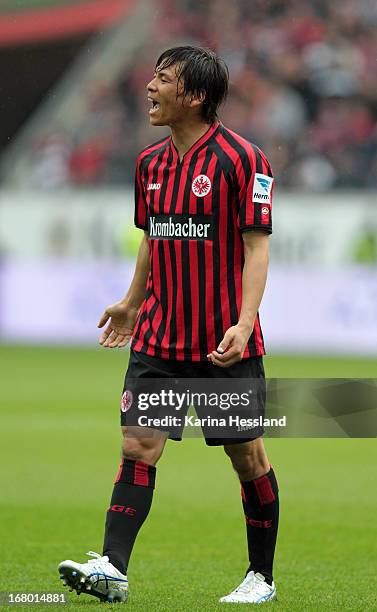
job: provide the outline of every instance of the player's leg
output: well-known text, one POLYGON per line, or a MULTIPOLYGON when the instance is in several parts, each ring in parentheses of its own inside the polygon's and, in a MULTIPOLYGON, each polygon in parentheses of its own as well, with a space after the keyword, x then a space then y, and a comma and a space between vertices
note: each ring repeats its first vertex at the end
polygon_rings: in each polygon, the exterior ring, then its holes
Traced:
POLYGON ((93 559, 84 563, 67 560, 60 563, 58 568, 61 578, 67 586, 79 593, 87 593, 107 602, 127 600, 128 592, 127 565, 137 535, 148 514, 151 505, 155 478, 156 464, 163 451, 166 437, 159 432, 151 431, 149 436, 145 428, 138 428, 128 435, 125 427, 121 429, 125 435, 122 447, 123 459, 117 476, 109 509, 107 515, 103 556, 93 552, 88 553, 93 559))
POLYGON ((123 435, 122 454, 123 458, 116 478, 106 520, 103 554, 109 557, 110 561, 122 574, 126 574, 129 560, 136 538, 151 508, 156 472, 156 464, 162 454, 169 433, 137 425, 140 414, 137 408, 136 395, 150 389, 151 380, 153 389, 157 380, 169 380, 174 374, 172 362, 131 351, 128 367, 125 377, 121 406, 121 422, 123 435))
POLYGON ((108 556, 110 561, 122 574, 126 574, 129 560, 135 541, 140 529, 147 517, 151 507, 154 488, 157 462, 161 456, 167 439, 165 435, 158 431, 139 427, 122 427, 123 436, 122 452, 123 458, 116 478, 110 503, 107 513, 105 531, 103 554, 108 556))
POLYGON ((241 601, 260 602, 267 601, 275 596, 275 588, 273 580, 273 562, 278 530, 279 510, 278 486, 273 469, 269 464, 262 437, 252 440, 237 444, 225 444, 224 449, 230 460, 240 480, 243 507, 246 521, 248 550, 250 563, 244 582, 228 596, 222 599, 223 602, 236 602, 241 601))

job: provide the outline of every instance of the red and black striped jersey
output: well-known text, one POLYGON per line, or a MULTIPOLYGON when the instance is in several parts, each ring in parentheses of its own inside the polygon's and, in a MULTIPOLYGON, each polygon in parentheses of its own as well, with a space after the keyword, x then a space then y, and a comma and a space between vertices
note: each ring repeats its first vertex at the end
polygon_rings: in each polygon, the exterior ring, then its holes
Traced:
MULTIPOLYGON (((145 297, 136 324, 131 343, 133 350, 166 359, 195 361, 207 360, 207 354, 217 348, 227 329, 238 322, 242 297, 242 273, 244 262, 242 231, 254 230, 272 232, 271 213, 273 178, 269 163, 261 150, 219 123, 215 123, 209 129, 180 160, 170 136, 144 149, 138 158, 135 183, 135 226, 149 231, 150 268, 145 297)), ((244 354, 244 358, 265 353, 259 313, 244 354)))

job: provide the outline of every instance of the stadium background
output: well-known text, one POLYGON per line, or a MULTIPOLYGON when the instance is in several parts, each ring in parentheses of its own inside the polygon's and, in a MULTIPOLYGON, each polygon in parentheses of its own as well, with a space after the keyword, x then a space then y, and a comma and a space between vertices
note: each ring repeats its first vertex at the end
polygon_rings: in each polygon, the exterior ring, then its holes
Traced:
MULTIPOLYGON (((2 79, 0 142, 0 263, 1 447, 1 590, 53 591, 61 588, 55 578, 55 563, 66 557, 81 558, 87 549, 100 550, 104 517, 112 475, 117 469, 119 440, 117 412, 121 380, 127 360, 127 351, 108 352, 98 349, 96 323, 104 307, 121 296, 129 284, 140 234, 133 226, 132 180, 137 152, 164 132, 148 126, 145 84, 150 79, 158 52, 176 44, 204 44, 217 50, 230 65, 231 96, 221 115, 224 123, 264 148, 277 176, 270 277, 261 314, 268 351, 266 370, 271 377, 376 377, 377 367, 377 145, 377 11, 373 1, 227 1, 167 0, 1 0, 0 5, 0 63, 2 79)), ((374 440, 272 439, 266 443, 281 486, 282 516, 276 568, 281 610, 373 610, 373 550, 376 494, 372 487, 374 440)), ((138 542, 130 572, 133 610, 217 609, 217 598, 236 584, 245 567, 242 518, 237 483, 219 449, 206 449, 202 440, 188 440, 180 445, 170 444, 160 464, 154 511, 138 542)), ((73 600, 76 607, 97 604, 73 600)))

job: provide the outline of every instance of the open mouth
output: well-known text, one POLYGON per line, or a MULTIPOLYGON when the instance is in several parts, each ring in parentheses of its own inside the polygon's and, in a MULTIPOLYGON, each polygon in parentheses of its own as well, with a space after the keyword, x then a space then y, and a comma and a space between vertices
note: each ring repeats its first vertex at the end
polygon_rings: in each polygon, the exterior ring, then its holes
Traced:
POLYGON ((149 114, 153 114, 157 112, 160 108, 160 103, 155 100, 151 99, 153 98, 148 98, 149 102, 151 103, 151 107, 149 111, 149 114))

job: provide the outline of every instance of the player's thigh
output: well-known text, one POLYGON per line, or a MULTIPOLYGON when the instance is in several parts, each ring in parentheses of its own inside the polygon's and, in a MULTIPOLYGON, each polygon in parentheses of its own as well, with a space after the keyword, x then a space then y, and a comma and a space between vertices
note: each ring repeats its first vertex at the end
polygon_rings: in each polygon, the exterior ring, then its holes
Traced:
POLYGON ((122 426, 123 441, 122 442, 122 452, 124 457, 131 459, 143 461, 151 465, 155 465, 163 453, 167 438, 167 434, 155 429, 145 427, 129 426, 122 426))

